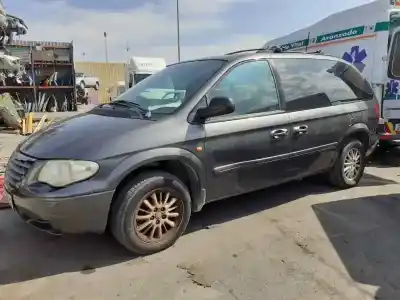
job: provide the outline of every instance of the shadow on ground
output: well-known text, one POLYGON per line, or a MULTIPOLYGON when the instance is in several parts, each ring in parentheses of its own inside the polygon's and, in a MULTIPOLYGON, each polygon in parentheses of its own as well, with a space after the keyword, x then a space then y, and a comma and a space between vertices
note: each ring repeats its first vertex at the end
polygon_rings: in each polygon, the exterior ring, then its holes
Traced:
POLYGON ((369 165, 379 168, 386 168, 399 167, 400 165, 400 147, 392 148, 388 150, 383 150, 378 147, 371 156, 370 159, 369 165))
POLYGON ((313 206, 314 211, 338 255, 342 261, 352 279, 360 283, 380 287, 374 299, 385 300, 391 300, 400 299, 400 194, 359 198, 319 204, 313 206))
MULTIPOLYGON (((95 272, 99 268, 129 261, 133 264, 141 260, 134 257, 108 235, 101 236, 93 235, 55 237, 39 232, 25 224, 11 211, 0 211, 0 285, 18 282, 70 272, 81 272, 85 274, 95 272)), ((328 193, 333 191, 330 187, 321 183, 319 179, 313 178, 299 182, 295 182, 266 190, 209 204, 205 206, 202 212, 193 215, 186 234, 193 234, 197 231, 269 209, 298 199, 306 195, 328 193)), ((367 174, 360 184, 365 186, 393 184, 393 182, 367 174)))

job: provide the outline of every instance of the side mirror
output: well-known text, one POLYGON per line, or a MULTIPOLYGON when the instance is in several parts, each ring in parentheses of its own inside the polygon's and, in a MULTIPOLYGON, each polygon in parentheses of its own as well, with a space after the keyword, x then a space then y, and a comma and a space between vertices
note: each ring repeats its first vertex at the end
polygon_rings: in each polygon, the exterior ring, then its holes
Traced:
POLYGON ((203 122, 208 118, 229 114, 235 111, 235 106, 231 98, 225 97, 215 97, 213 98, 212 98, 208 106, 204 108, 199 108, 196 113, 195 118, 196 122, 203 122))

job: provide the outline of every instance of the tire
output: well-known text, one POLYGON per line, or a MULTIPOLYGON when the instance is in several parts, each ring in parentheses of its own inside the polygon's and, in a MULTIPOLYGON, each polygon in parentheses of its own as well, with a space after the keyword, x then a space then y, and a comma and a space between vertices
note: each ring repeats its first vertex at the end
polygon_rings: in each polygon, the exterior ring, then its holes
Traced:
POLYGON ((99 91, 99 82, 96 82, 94 89, 97 91, 98 89, 99 91))
POLYGON ((357 140, 349 140, 345 145, 340 153, 340 155, 336 161, 335 164, 329 173, 329 180, 332 185, 339 188, 344 189, 350 188, 356 186, 359 182, 363 175, 366 161, 365 158, 365 148, 361 141, 357 140), (359 157, 358 163, 357 164, 358 166, 356 174, 348 174, 346 177, 345 164, 352 162, 348 159, 355 153, 357 153, 359 157), (350 175, 355 175, 351 177, 350 175))
POLYGON ((116 240, 131 252, 137 255, 147 255, 161 251, 172 246, 185 230, 189 221, 191 213, 191 200, 189 192, 186 186, 182 183, 180 179, 166 172, 148 172, 140 175, 123 189, 121 191, 111 209, 111 216, 110 225, 111 231, 116 240), (163 200, 168 199, 167 203, 172 203, 169 207, 165 204, 164 211, 150 212, 149 206, 145 204, 145 200, 155 209, 155 201, 151 198, 155 191, 158 199, 161 191, 163 200), (170 208, 176 208, 169 213, 175 213, 175 217, 166 217, 162 214, 167 212, 170 208), (159 229, 166 231, 162 238, 160 238, 160 233, 159 229), (147 235, 151 235, 154 232, 154 239, 150 239, 147 235), (175 223, 175 227, 171 227, 171 221, 175 223), (144 224, 151 222, 151 225, 147 226, 144 224), (175 203, 171 202, 176 199, 175 203), (151 230, 156 227, 155 231, 151 230), (150 215, 152 219, 148 219, 150 215))
POLYGON ((86 90, 85 89, 86 86, 84 81, 81 81, 79 85, 79 86, 82 90, 86 90))

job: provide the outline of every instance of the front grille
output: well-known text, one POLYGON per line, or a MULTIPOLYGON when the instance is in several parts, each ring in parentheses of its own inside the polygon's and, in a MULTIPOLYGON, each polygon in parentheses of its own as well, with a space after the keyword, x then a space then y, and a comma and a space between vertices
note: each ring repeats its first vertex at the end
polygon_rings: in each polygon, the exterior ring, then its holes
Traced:
POLYGON ((21 182, 28 171, 32 166, 36 160, 21 153, 15 151, 10 158, 7 164, 5 175, 5 183, 6 187, 10 189, 10 191, 15 190, 21 182))

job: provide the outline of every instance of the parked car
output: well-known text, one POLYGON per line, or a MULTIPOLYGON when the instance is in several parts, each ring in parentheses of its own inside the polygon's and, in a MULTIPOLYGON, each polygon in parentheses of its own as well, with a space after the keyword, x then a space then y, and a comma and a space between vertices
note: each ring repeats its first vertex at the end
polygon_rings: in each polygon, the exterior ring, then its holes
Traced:
POLYGON ((332 185, 344 189, 356 186, 363 175, 367 155, 376 146, 379 112, 377 101, 370 85, 351 64, 337 58, 320 55, 247 51, 174 64, 151 76, 108 103, 99 105, 89 112, 50 126, 27 138, 15 151, 9 161, 5 176, 5 185, 12 207, 27 222, 52 234, 93 232, 102 234, 108 227, 119 242, 132 252, 143 255, 160 251, 169 247, 184 233, 192 213, 200 211, 207 203, 317 174, 325 176, 332 185))
POLYGON ((76 73, 76 85, 81 88, 80 89, 84 90, 86 88, 93 88, 96 90, 98 90, 99 89, 100 81, 98 77, 85 75, 84 73, 76 73))

